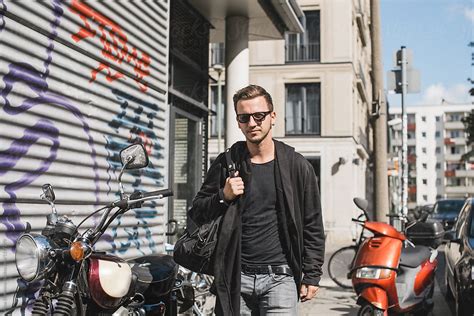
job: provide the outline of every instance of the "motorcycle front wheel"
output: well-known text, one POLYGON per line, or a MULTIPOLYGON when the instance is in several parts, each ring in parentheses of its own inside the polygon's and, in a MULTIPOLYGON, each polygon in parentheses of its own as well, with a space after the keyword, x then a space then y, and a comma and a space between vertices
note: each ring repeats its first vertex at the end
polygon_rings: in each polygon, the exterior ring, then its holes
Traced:
POLYGON ((368 303, 364 303, 359 310, 358 315, 359 316, 382 316, 384 315, 384 311, 375 307, 372 305, 368 303))

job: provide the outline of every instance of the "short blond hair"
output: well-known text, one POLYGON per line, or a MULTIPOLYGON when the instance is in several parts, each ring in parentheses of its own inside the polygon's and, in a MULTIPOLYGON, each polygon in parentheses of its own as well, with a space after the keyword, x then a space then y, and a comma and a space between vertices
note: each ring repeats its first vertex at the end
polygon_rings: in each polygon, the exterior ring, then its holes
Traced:
POLYGON ((262 87, 257 85, 249 85, 239 90, 235 93, 233 97, 234 107, 235 112, 237 113, 237 103, 242 100, 248 100, 253 99, 257 97, 262 96, 264 97, 267 103, 268 107, 270 111, 273 111, 273 103, 271 95, 262 87))

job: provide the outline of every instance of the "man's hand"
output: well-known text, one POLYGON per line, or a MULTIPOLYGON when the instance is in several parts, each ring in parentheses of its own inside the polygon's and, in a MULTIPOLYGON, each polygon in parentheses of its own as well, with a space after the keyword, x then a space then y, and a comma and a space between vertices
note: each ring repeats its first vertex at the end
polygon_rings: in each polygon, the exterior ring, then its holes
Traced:
POLYGON ((301 302, 309 301, 310 300, 314 297, 315 297, 320 287, 312 285, 302 284, 300 291, 300 294, 301 302))
POLYGON ((236 198, 244 193, 244 183, 241 177, 238 176, 240 172, 236 171, 234 177, 232 178, 227 178, 226 181, 225 185, 223 190, 224 198, 227 202, 233 201, 236 198))

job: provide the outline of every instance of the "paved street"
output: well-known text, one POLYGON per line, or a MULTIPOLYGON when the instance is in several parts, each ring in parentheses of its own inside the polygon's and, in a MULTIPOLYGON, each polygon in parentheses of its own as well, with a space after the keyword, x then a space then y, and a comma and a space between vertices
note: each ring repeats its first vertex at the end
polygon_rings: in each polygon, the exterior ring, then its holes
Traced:
MULTIPOLYGON (((322 315, 357 315, 358 307, 356 304, 356 295, 350 290, 344 290, 337 286, 328 276, 327 271, 327 266, 324 267, 325 273, 321 283, 321 287, 317 299, 310 302, 300 304, 299 316, 322 315)), ((445 291, 444 276, 444 254, 440 246, 440 252, 438 256, 439 263, 436 280, 434 296, 435 304, 433 316, 449 316, 454 315, 454 305, 453 301, 447 301, 444 295, 445 291)), ((329 253, 326 257, 326 263, 329 259, 329 253)))

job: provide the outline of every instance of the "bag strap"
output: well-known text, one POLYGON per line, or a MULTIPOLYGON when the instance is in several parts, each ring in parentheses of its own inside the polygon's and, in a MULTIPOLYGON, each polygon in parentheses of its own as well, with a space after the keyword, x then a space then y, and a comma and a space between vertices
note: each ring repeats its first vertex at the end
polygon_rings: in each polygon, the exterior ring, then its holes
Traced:
POLYGON ((227 148, 225 151, 226 164, 226 168, 228 172, 229 177, 231 177, 231 178, 235 176, 236 169, 234 161, 232 159, 231 155, 230 148, 227 148))

